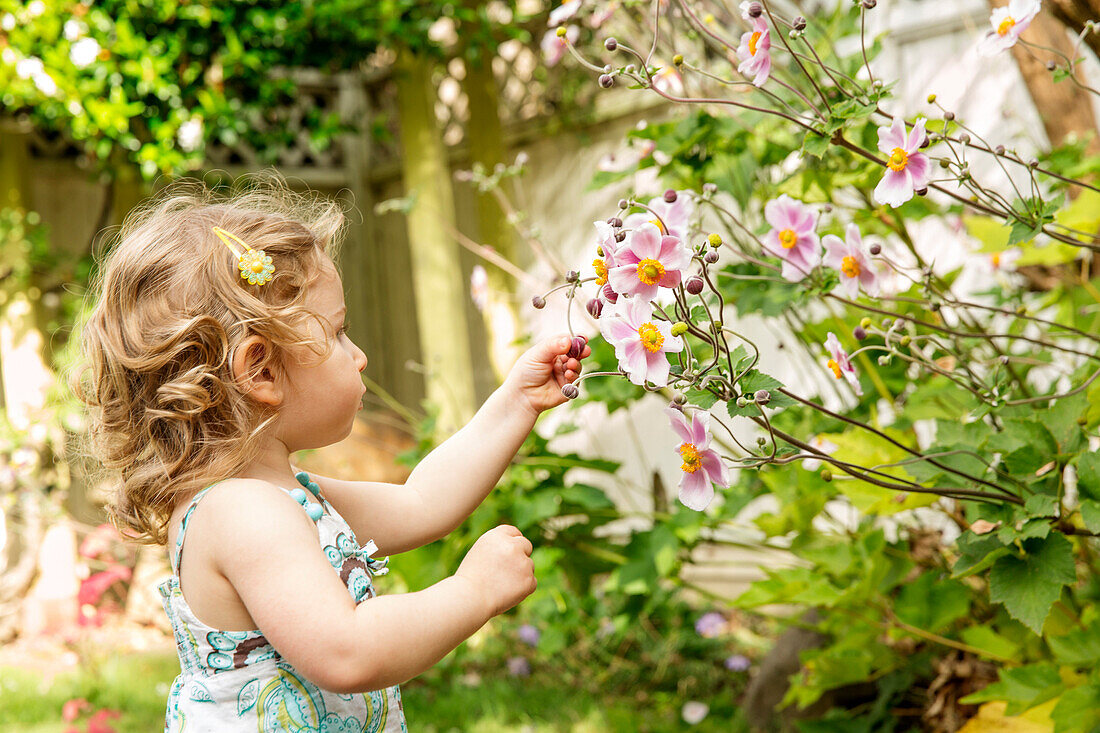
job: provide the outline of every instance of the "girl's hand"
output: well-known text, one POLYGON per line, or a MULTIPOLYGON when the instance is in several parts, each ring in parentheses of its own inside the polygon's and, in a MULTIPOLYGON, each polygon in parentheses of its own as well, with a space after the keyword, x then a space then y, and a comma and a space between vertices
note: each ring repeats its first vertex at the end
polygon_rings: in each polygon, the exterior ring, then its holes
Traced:
POLYGON ((585 344, 578 359, 568 356, 572 338, 564 334, 543 340, 521 355, 507 376, 503 387, 511 390, 521 405, 528 405, 536 416, 543 411, 567 401, 561 390, 565 384, 573 382, 580 372, 580 359, 591 355, 591 348, 585 344))

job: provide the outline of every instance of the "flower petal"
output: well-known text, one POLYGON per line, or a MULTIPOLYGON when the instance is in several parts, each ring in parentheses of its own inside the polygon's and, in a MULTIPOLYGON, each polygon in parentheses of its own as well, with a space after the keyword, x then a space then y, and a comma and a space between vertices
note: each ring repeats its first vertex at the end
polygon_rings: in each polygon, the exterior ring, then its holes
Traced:
POLYGON ((728 488, 730 481, 728 468, 716 451, 711 450, 707 450, 703 452, 701 459, 703 468, 707 475, 710 481, 724 488, 728 488))
POLYGON ((645 351, 645 356, 647 364, 646 369, 646 377, 654 386, 661 387, 667 386, 670 370, 670 365, 663 352, 656 352, 656 353, 645 351))
POLYGON ((914 193, 911 183, 912 178, 903 171, 894 171, 889 168, 875 189, 874 197, 877 202, 894 207, 900 206, 913 197, 914 193))
POLYGON ((888 155, 896 148, 905 148, 906 138, 904 123, 900 116, 894 118, 893 122, 889 128, 883 127, 878 127, 878 147, 880 151, 888 155))
POLYGON ((697 471, 693 473, 684 472, 679 489, 679 499, 687 507, 696 511, 703 511, 712 501, 714 494, 713 487, 705 475, 704 471, 697 471))
POLYGON ((931 167, 929 159, 926 155, 919 153, 914 153, 909 157, 906 169, 912 178, 914 189, 923 188, 927 186, 931 171, 931 167))
POLYGON ((685 415, 681 410, 671 407, 667 407, 664 412, 669 416, 671 427, 683 444, 692 442, 692 435, 685 415))
POLYGON ((658 259, 661 247, 661 233, 657 226, 648 222, 629 233, 627 242, 630 249, 639 259, 658 259))

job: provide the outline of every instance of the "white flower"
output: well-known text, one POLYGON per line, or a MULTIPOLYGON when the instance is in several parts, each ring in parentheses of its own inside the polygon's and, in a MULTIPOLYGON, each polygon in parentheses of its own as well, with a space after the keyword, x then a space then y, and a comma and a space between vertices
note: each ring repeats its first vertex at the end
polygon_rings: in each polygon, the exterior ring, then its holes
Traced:
POLYGON ((36 86, 44 95, 51 96, 57 93, 58 87, 55 81, 48 73, 43 71, 43 72, 35 75, 33 79, 36 86))
POLYGON ((0 19, 0 29, 7 31, 13 30, 16 24, 16 17, 10 13, 5 13, 0 19))
POLYGON ((0 59, 6 64, 11 64, 15 63, 17 56, 15 52, 9 47, 5 47, 0 53, 0 59))
POLYGON ((27 14, 31 17, 36 17, 43 14, 46 11, 45 4, 42 0, 31 0, 33 1, 27 4, 26 9, 27 14))
POLYGON ((38 57, 31 57, 20 59, 16 65, 16 73, 20 78, 29 79, 43 72, 44 68, 43 62, 38 57))
POLYGON ((77 116, 83 113, 83 108, 79 102, 75 100, 71 100, 68 105, 67 108, 70 114, 77 116))
POLYGON ((66 39, 71 42, 74 42, 80 38, 85 32, 84 24, 74 18, 71 18, 66 21, 63 27, 63 34, 66 39))
POLYGON ((709 706, 705 703, 698 701, 688 701, 683 705, 681 714, 684 721, 690 725, 694 725, 705 719, 709 712, 709 706))
POLYGON ((484 267, 479 264, 473 267, 470 280, 470 291, 473 302, 478 311, 483 311, 488 302, 488 294, 489 284, 487 272, 484 267))
POLYGON ((181 124, 177 133, 177 137, 180 147, 187 152, 192 152, 200 147, 202 142, 204 129, 203 122, 201 117, 194 117, 189 120, 181 124))
POLYGON ((72 46, 70 50, 70 59, 76 68, 83 68, 94 62, 100 51, 100 47, 97 41, 90 37, 85 37, 76 41, 72 46))

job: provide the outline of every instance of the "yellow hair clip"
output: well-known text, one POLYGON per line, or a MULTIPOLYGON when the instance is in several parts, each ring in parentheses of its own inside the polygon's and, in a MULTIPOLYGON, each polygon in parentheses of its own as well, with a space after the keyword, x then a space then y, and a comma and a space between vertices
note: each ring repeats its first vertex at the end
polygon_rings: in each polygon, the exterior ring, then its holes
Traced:
POLYGON ((272 258, 266 255, 264 251, 253 249, 237 236, 215 225, 212 230, 237 257, 241 278, 247 280, 249 284, 262 285, 268 282, 273 278, 274 269, 272 258), (245 248, 244 252, 239 251, 229 240, 234 240, 245 248))

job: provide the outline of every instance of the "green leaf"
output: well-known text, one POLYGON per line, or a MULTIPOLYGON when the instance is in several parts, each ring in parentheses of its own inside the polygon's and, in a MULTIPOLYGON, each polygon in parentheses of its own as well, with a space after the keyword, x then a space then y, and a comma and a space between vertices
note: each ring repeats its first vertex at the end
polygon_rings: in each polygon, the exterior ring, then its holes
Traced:
POLYGON ((1053 534, 1043 539, 1030 539, 1023 542, 1024 556, 1008 555, 998 558, 989 573, 990 597, 993 602, 1003 603, 1011 616, 1022 622, 1037 634, 1041 633, 1043 625, 1054 602, 1058 600, 1062 587, 1076 581, 1072 543, 1061 534, 1053 534))
POLYGON ((1092 500, 1082 500, 1080 504, 1080 509, 1083 521, 1087 529, 1091 532, 1100 533, 1100 501, 1092 500))
POLYGON ((1036 494, 1029 497, 1026 501, 1025 506, 1025 510, 1029 514, 1036 517, 1053 517, 1058 515, 1058 500, 1056 496, 1040 494, 1036 494))
POLYGON ((827 135, 820 135, 814 132, 807 132, 804 138, 802 148, 803 152, 821 159, 829 147, 830 139, 827 135))
POLYGON ((1100 664, 1100 619, 1084 629, 1078 628, 1064 635, 1046 638, 1048 643, 1057 660, 1065 664, 1078 667, 1091 668, 1100 664))
POLYGON ((1100 501, 1100 453, 1088 452, 1080 455, 1076 460, 1077 483, 1079 494, 1083 499, 1087 498, 1100 501))
POLYGON ((977 625, 964 628, 960 634, 964 642, 970 646, 986 653, 995 659, 1017 659, 1020 651, 1019 645, 985 625, 977 625))
POLYGON ((915 581, 903 586, 896 600, 895 611, 900 620, 912 626, 935 633, 940 631, 969 612, 969 592, 963 584, 957 581, 938 577, 937 572, 926 572, 915 581))
POLYGON ((959 537, 957 544, 960 554, 952 569, 952 578, 963 578, 984 571, 996 561, 1010 552, 995 535, 976 535, 969 531, 959 537))
POLYGON ((1085 731, 1094 733, 1100 725, 1100 685, 1091 683, 1066 691, 1061 697, 1051 713, 1051 718, 1054 722, 1054 733, 1077 733, 1085 731))
POLYGON ((1042 225, 1033 225, 1027 222, 1016 221, 1012 226, 1010 234, 1006 246, 1011 247, 1022 242, 1028 242, 1041 232, 1042 225))
MULTIPOLYGON (((739 391, 744 394, 749 395, 761 390, 767 390, 771 396, 767 406, 767 410, 776 411, 795 404, 795 400, 779 392, 784 385, 777 380, 757 370, 753 369, 746 373, 739 381, 737 385, 739 391)), ((748 404, 743 408, 739 408, 734 400, 726 404, 731 417, 759 415, 759 408, 756 404, 748 404)))
POLYGON ((691 386, 685 393, 685 398, 688 403, 698 406, 704 409, 708 409, 718 401, 718 396, 708 390, 701 390, 691 386))
POLYGON ((999 672, 999 680, 960 700, 963 704, 974 704, 993 701, 1005 701, 1009 704, 1006 709, 1006 715, 1017 715, 1041 703, 1056 697, 1064 687, 1056 665, 1047 663, 1011 668, 1002 668, 999 672))

